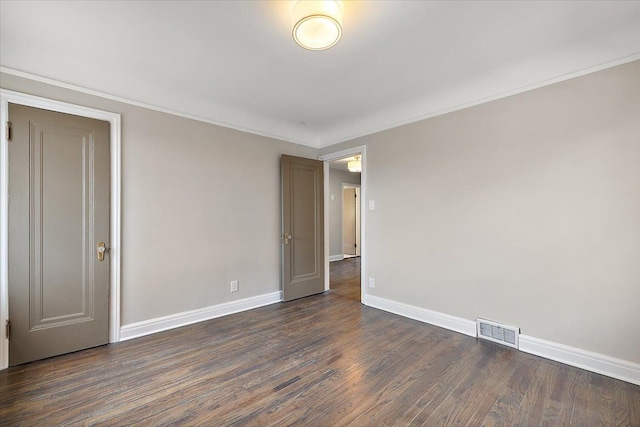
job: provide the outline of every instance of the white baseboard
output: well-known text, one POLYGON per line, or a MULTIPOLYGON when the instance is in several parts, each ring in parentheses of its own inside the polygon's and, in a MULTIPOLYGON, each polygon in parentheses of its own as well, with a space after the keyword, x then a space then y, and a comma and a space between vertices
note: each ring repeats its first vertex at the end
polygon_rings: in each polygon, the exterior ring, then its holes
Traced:
POLYGON ((279 291, 257 296, 193 310, 138 322, 122 326, 120 330, 120 341, 124 341, 183 326, 228 315, 235 313, 252 309, 282 301, 282 293, 279 291))
POLYGON ((329 262, 339 261, 344 259, 344 256, 341 254, 337 254, 339 255, 330 255, 329 258, 329 262))
POLYGON ((633 384, 640 385, 640 364, 638 364, 581 349, 521 334, 519 340, 520 350, 535 355, 593 372, 628 382, 633 384))
MULTIPOLYGON (((635 363, 615 358, 605 355, 521 334, 519 338, 519 349, 524 352, 597 373, 634 384, 640 385, 640 364, 635 363)), ((476 325, 474 321, 410 305, 367 294, 363 304, 409 318, 420 321, 474 337, 476 336, 476 325)))
POLYGON ((369 306, 433 325, 474 337, 476 336, 476 325, 474 321, 469 320, 422 308, 371 295, 367 295, 365 304, 369 306))

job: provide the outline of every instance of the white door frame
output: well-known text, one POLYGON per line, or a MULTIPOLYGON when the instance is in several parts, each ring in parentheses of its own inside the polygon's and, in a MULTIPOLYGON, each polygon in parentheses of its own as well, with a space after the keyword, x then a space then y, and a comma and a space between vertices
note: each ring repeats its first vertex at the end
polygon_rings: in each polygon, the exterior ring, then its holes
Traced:
POLYGON ((0 299, 0 370, 8 368, 9 358, 9 341, 6 336, 6 330, 5 326, 9 316, 8 261, 8 206, 9 202, 8 185, 8 171, 9 165, 7 136, 5 130, 5 126, 9 118, 9 103, 22 105, 106 121, 110 123, 110 175, 111 179, 110 192, 110 291, 109 314, 109 342, 118 342, 120 334, 120 296, 121 262, 121 118, 119 114, 66 103, 7 90, 0 89, 0 122, 2 126, 0 141, 0 299))
POLYGON ((331 161, 360 154, 362 168, 360 189, 361 205, 360 226, 361 248, 360 256, 361 258, 361 303, 366 305, 366 254, 366 210, 365 210, 367 174, 366 163, 366 146, 362 145, 326 154, 319 157, 319 160, 324 161, 324 196, 325 200, 324 207, 324 214, 325 254, 324 258, 325 266, 325 291, 329 290, 330 286, 330 265, 329 261, 330 255, 329 238, 330 240, 329 221, 330 192, 329 175, 329 164, 331 161))

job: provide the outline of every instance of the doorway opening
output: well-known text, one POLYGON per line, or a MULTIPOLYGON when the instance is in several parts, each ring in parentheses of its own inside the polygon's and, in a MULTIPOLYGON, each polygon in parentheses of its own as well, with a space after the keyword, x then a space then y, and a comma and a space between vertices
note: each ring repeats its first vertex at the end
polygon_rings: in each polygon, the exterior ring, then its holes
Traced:
POLYGON ((362 146, 329 154, 321 157, 325 165, 325 267, 326 275, 325 290, 331 289, 349 298, 365 303, 366 291, 364 287, 365 257, 365 220, 362 200, 366 193, 365 147, 362 146), (360 172, 351 172, 348 168, 348 162, 355 160, 356 156, 360 159, 362 167, 360 172))

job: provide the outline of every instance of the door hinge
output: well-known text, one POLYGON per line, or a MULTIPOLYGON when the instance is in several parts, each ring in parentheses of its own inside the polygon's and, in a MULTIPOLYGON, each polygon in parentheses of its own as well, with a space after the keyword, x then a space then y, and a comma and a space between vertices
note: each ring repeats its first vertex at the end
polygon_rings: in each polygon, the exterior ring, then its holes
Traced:
POLYGON ((6 140, 9 141, 11 140, 11 122, 7 121, 6 124, 6 140))
POLYGON ((354 243, 354 247, 357 248, 357 243, 354 243))
POLYGON ((10 339, 11 335, 11 322, 12 321, 8 320, 6 322, 6 338, 9 339, 10 339))

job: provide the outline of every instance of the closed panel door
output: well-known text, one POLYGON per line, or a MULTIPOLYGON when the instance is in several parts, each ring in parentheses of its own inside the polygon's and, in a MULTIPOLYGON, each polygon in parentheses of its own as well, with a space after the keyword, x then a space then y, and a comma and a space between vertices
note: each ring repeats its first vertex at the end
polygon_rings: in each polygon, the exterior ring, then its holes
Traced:
POLYGON ((9 314, 11 324, 11 337, 9 343, 9 364, 14 365, 108 343, 109 255, 109 195, 110 181, 109 126, 107 122, 11 104, 8 113, 12 124, 12 137, 9 143, 9 314))
POLYGON ((356 255, 356 202, 357 204, 356 195, 356 188, 343 188, 343 253, 347 255, 356 255))
POLYGON ((323 292, 324 288, 324 248, 323 163, 319 161, 283 155, 281 161, 282 193, 282 218, 283 230, 282 235, 283 261, 282 284, 284 301, 295 299, 323 292))
POLYGON ((361 231, 361 221, 360 217, 361 213, 361 201, 360 188, 356 186, 355 191, 355 237, 355 242, 356 248, 355 255, 360 257, 361 253, 361 239, 360 235, 361 231))

